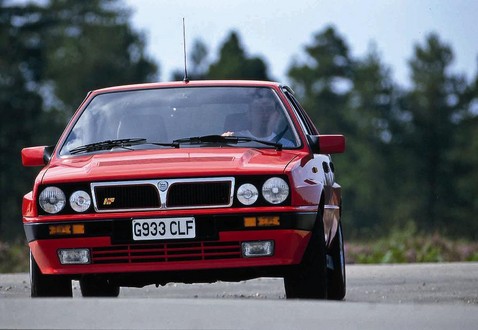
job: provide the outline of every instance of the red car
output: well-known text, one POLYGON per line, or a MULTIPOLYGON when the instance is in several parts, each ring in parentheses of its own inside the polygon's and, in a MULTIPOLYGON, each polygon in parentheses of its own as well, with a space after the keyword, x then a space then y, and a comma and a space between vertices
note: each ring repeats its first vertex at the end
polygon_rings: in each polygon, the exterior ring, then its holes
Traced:
POLYGON ((33 297, 56 296, 72 296, 72 280, 79 280, 83 296, 118 296, 121 286, 164 285, 169 282, 193 282, 238 281, 259 277, 283 277, 287 298, 342 299, 345 295, 345 268, 341 213, 341 188, 334 180, 334 167, 329 154, 344 152, 346 139, 341 135, 320 135, 310 119, 289 88, 273 82, 243 81, 197 81, 147 84, 113 87, 90 92, 73 117, 56 145, 22 149, 23 166, 43 166, 31 191, 23 198, 23 223, 31 254, 31 293, 33 297))

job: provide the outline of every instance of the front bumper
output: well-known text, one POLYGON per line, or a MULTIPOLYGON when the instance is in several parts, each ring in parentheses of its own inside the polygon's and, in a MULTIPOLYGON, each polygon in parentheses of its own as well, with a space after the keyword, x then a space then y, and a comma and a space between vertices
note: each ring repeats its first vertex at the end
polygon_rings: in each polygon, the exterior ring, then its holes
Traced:
POLYGON ((309 241, 311 231, 316 221, 316 212, 290 212, 286 213, 259 214, 263 217, 279 217, 279 223, 272 226, 250 226, 250 221, 247 226, 244 219, 259 216, 250 214, 230 215, 202 215, 196 217, 197 235, 194 239, 159 241, 132 241, 132 218, 116 219, 77 220, 77 219, 49 222, 24 222, 25 232, 33 255, 43 274, 71 275, 136 273, 199 270, 212 270, 294 265, 299 264, 309 241), (241 244, 246 241, 274 241, 274 252, 272 256, 249 258, 244 257, 241 250, 241 244), (88 249, 91 257, 90 264, 74 265, 61 265, 58 255, 59 249, 78 249, 76 248, 88 249), (84 225, 84 234, 70 234, 52 235, 49 226, 63 224, 84 225))

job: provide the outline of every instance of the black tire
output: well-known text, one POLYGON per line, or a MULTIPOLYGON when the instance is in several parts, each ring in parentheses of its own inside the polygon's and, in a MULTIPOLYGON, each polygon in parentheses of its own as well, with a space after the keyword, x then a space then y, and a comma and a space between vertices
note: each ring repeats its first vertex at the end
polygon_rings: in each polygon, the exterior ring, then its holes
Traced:
POLYGON ((327 275, 325 245, 323 222, 322 217, 318 216, 309 244, 304 254, 302 262, 294 273, 284 276, 284 283, 287 299, 292 299, 296 298, 303 299, 327 299, 327 283, 326 285, 327 275))
POLYGON ((30 275, 31 293, 31 297, 73 297, 72 288, 72 284, 70 279, 64 276, 58 275, 43 275, 36 262, 31 252, 30 253, 30 275))
POLYGON ((339 224, 336 235, 333 240, 328 253, 328 257, 330 258, 329 263, 332 268, 327 268, 327 287, 328 299, 333 300, 341 300, 345 297, 346 291, 346 282, 345 261, 344 244, 342 226, 339 221, 339 224))
POLYGON ((88 277, 84 278, 80 279, 80 286, 81 292, 83 297, 118 297, 120 292, 120 286, 112 285, 108 280, 100 278, 88 277))

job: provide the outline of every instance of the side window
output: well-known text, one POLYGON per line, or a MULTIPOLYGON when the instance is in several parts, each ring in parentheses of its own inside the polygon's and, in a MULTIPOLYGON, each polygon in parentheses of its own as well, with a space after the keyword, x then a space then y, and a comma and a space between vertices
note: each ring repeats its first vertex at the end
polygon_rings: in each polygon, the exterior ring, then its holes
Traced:
POLYGON ((289 91, 285 90, 284 92, 295 111, 303 130, 309 135, 317 135, 318 133, 310 118, 297 100, 289 91))

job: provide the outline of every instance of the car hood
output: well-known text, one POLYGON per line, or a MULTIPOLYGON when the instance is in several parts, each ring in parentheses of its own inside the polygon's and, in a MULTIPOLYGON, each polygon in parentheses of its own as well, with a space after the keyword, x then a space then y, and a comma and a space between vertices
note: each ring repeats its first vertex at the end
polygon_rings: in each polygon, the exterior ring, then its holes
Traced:
POLYGON ((251 174, 278 174, 283 173, 290 162, 299 156, 297 152, 288 150, 278 151, 270 149, 248 149, 244 148, 232 149, 176 149, 140 151, 133 151, 117 153, 104 153, 87 156, 77 156, 53 160, 44 173, 43 182, 70 182, 83 181, 124 180, 181 177, 219 176, 251 174))

